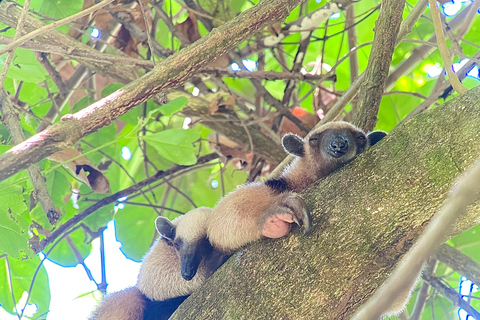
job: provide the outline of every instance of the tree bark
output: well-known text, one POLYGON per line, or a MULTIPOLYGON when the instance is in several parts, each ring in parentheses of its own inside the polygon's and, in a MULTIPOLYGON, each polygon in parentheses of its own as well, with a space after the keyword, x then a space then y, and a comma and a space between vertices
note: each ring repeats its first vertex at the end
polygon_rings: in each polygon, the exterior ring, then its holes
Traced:
MULTIPOLYGON (((348 165, 304 191, 303 195, 313 216, 313 232, 305 237, 296 232, 283 239, 258 241, 239 251, 178 309, 171 319, 350 319, 356 311, 386 279, 397 263, 414 243, 444 200, 457 177, 480 156, 479 132, 480 124, 480 86, 433 110, 421 114, 395 128, 383 141, 348 165)), ((450 237, 480 223, 480 203, 476 203, 451 227, 450 237)))

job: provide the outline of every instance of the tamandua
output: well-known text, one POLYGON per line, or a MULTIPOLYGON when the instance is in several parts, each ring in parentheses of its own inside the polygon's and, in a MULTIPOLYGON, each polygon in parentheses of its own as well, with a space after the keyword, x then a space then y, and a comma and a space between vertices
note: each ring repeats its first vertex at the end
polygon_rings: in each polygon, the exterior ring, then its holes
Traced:
POLYGON ((270 238, 278 238, 288 234, 293 221, 303 227, 307 233, 311 226, 311 218, 302 199, 297 193, 318 179, 325 177, 351 160, 384 137, 386 133, 378 131, 373 132, 367 135, 360 129, 349 123, 340 121, 326 124, 313 131, 306 140, 294 134, 288 134, 283 137, 282 142, 284 149, 295 157, 291 164, 285 168, 280 177, 262 182, 248 183, 239 187, 221 199, 213 210, 212 216, 207 228, 207 235, 213 247, 226 253, 231 253, 245 244, 259 239, 263 236, 270 238))

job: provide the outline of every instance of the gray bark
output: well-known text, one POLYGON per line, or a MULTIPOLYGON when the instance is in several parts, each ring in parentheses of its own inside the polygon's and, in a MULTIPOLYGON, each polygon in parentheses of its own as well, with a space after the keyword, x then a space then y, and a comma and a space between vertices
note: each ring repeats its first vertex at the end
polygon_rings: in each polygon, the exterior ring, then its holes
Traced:
MULTIPOLYGON (((313 232, 304 238, 297 230, 291 236, 276 240, 265 240, 254 243, 239 251, 178 309, 171 319, 349 319, 385 280, 400 259, 414 243, 446 197, 455 180, 480 156, 480 86, 437 108, 419 115, 395 128, 383 141, 348 165, 304 191, 303 195, 313 215, 313 232)), ((450 237, 480 223, 480 203, 476 203, 451 227, 450 237)))

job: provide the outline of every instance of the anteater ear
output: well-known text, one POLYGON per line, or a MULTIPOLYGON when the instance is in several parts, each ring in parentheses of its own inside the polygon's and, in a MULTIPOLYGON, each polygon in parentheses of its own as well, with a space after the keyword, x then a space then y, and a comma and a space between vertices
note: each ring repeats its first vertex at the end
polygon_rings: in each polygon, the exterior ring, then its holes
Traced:
POLYGON ((282 144, 286 152, 293 155, 301 157, 304 155, 304 140, 299 136, 295 134, 291 133, 288 133, 282 137, 282 144))
POLYGON ((176 229, 175 225, 172 224, 170 220, 164 217, 160 216, 156 218, 155 223, 156 229, 159 234, 167 239, 172 241, 175 239, 176 229))
POLYGON ((387 133, 383 131, 373 131, 368 133, 367 132, 367 137, 369 144, 369 146, 373 146, 374 145, 381 140, 387 135, 387 133))

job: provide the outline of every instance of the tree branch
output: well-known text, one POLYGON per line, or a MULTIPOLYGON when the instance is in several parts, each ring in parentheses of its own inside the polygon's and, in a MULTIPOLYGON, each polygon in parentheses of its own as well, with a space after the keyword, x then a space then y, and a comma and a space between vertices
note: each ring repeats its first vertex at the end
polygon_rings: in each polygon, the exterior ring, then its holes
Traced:
MULTIPOLYGON (((139 191, 146 186, 156 181, 187 168, 191 166, 182 166, 178 165, 164 171, 163 170, 159 171, 154 175, 143 180, 131 186, 104 198, 74 216, 52 232, 49 236, 42 240, 38 247, 33 248, 35 252, 42 251, 47 246, 52 243, 58 238, 67 232, 78 223, 97 210, 107 205, 115 202, 120 198, 130 195, 134 192, 139 191)), ((217 154, 212 153, 199 157, 195 165, 203 164, 219 157, 217 154)))
POLYGON ((224 54, 231 48, 245 39, 259 29, 278 20, 285 18, 301 0, 266 0, 244 12, 180 52, 162 61, 150 72, 119 90, 73 115, 64 116, 61 121, 48 128, 11 149, 0 157, 0 161, 3 165, 0 169, 0 181, 56 152, 72 146, 76 142, 83 137, 104 127, 142 102, 152 97, 160 91, 168 88, 175 87, 183 83, 190 77, 210 63, 216 58, 224 54))
POLYGON ((377 115, 384 89, 385 83, 391 63, 392 57, 397 41, 397 36, 399 33, 405 1, 403 0, 387 0, 382 2, 378 18, 375 24, 375 34, 369 58, 368 65, 365 71, 365 78, 359 91, 359 103, 354 118, 354 124, 362 128, 367 132, 373 130, 377 122, 377 115))

